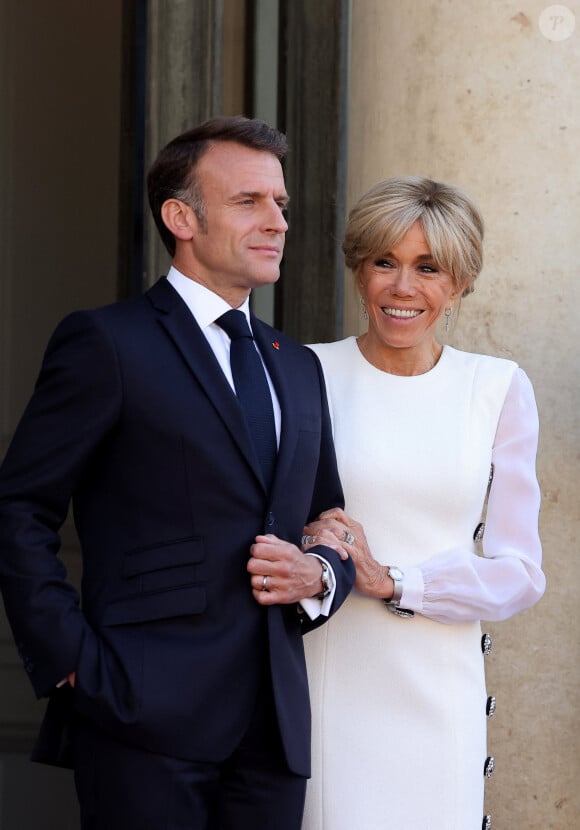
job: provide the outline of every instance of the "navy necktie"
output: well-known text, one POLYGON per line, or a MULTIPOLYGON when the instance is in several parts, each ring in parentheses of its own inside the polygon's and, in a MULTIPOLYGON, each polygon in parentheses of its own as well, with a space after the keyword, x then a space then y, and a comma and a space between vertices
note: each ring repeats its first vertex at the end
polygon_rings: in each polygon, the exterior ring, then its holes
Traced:
POLYGON ((266 487, 270 487, 273 477, 277 453, 277 444, 271 395, 263 365, 255 345, 245 314, 238 310, 230 310, 216 320, 216 324, 224 330, 231 339, 230 354, 230 361, 236 393, 241 405, 257 454, 266 487))

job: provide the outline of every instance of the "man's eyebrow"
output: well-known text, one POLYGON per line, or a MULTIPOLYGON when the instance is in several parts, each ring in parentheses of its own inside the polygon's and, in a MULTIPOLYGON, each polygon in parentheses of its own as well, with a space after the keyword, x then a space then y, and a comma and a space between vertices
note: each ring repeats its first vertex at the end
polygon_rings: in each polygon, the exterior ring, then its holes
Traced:
MULTIPOLYGON (((243 198, 263 198, 265 194, 260 191, 240 191, 232 196, 232 200, 243 198)), ((287 193, 282 193, 275 196, 276 201, 283 202, 286 206, 289 202, 290 198, 287 193)))

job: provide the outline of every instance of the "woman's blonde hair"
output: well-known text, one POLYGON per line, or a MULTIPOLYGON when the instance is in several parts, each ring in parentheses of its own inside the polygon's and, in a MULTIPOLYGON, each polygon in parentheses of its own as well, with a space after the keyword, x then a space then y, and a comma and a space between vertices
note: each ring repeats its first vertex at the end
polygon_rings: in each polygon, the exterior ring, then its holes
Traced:
POLYGON ((350 212, 346 226, 343 247, 346 264, 356 275, 364 261, 385 254, 397 245, 415 222, 420 222, 430 251, 437 266, 451 276, 456 290, 463 288, 464 296, 473 290, 473 283, 482 269, 484 224, 479 209, 466 193, 455 186, 416 176, 402 176, 387 179, 376 184, 362 196, 350 212))

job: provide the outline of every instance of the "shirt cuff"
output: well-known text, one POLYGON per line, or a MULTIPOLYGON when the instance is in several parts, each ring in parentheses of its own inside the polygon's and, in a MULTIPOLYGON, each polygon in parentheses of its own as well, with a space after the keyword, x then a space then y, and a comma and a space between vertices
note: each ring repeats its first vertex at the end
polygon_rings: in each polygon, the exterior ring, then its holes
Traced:
POLYGON ((313 556, 326 564, 328 568, 328 577, 330 592, 325 598, 321 600, 314 597, 302 599, 299 603, 309 618, 313 621, 321 615, 329 616, 336 589, 336 581, 333 569, 326 559, 314 553, 306 553, 307 556, 313 556))
POLYGON ((404 570, 403 589, 400 603, 400 607, 420 613, 423 609, 424 589, 424 580, 422 572, 418 567, 413 567, 404 570))

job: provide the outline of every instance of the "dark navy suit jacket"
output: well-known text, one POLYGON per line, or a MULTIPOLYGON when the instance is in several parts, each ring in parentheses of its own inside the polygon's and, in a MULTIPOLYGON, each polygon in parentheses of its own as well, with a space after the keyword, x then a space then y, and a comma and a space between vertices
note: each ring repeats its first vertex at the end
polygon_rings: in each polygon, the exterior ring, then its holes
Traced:
MULTIPOLYGON (((152 751, 192 760, 219 761, 231 754, 248 725, 262 671, 270 667, 280 729, 290 770, 308 776, 310 763, 310 716, 302 633, 325 620, 310 621, 295 605, 263 608, 253 599, 246 565, 255 535, 268 532, 299 545, 304 524, 324 509, 343 504, 320 365, 313 353, 253 317, 252 328, 281 403, 282 427, 277 469, 271 492, 265 491, 240 407, 205 338, 178 293, 162 278, 143 298, 68 316, 58 327, 49 344, 37 385, 0 471, 0 581, 7 613, 22 658, 38 697, 51 695, 35 758, 59 764, 65 728, 72 709, 122 740, 152 751), (58 558, 59 534, 71 500, 83 556, 82 608, 58 558), (54 692, 55 684, 76 669, 76 687, 54 692)), ((338 580, 333 612, 350 591, 355 569, 326 547, 318 550, 331 564, 338 580)))

